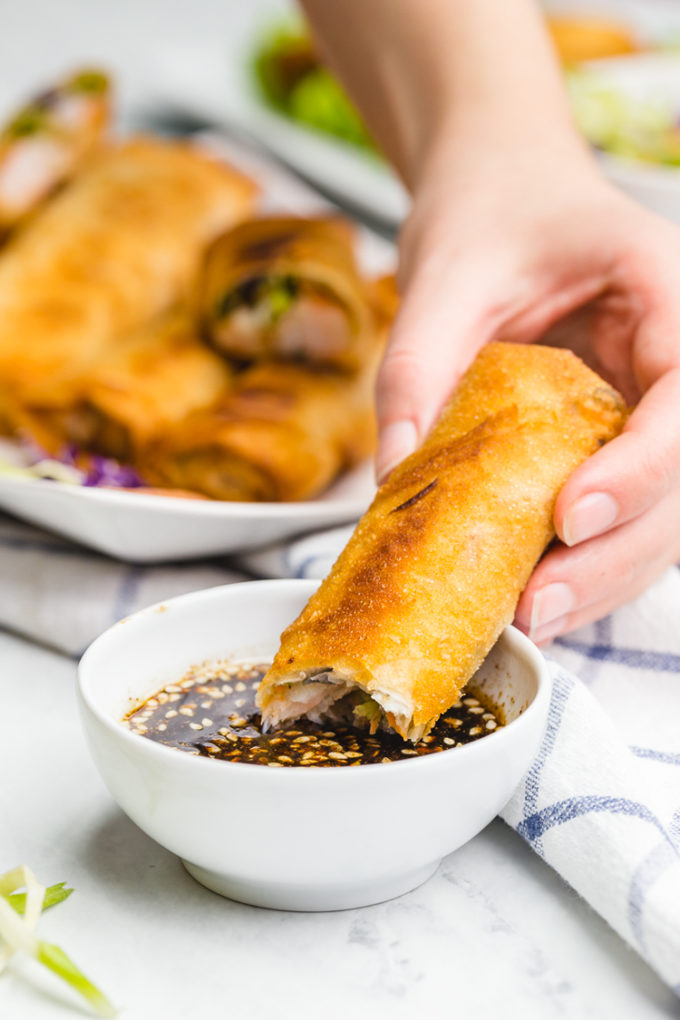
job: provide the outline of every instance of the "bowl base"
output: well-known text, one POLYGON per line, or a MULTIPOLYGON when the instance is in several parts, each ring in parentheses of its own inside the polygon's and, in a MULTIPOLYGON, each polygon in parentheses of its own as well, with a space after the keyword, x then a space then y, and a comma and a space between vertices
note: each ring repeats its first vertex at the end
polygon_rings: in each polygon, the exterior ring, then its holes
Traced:
POLYGON ((334 911, 368 906, 400 896, 418 887, 430 878, 438 868, 439 860, 418 869, 382 880, 359 883, 345 883, 337 885, 321 885, 317 886, 243 880, 209 870, 184 860, 183 864, 189 874, 205 887, 225 897, 242 903, 271 909, 306 912, 334 911))

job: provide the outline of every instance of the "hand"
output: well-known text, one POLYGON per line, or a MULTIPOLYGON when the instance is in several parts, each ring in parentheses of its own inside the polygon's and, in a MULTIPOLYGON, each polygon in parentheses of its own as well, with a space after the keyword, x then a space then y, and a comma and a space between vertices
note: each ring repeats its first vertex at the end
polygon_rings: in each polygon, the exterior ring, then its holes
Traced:
POLYGON ((573 474, 560 493, 555 510, 556 530, 561 542, 540 561, 518 605, 516 623, 540 643, 601 617, 637 595, 669 565, 680 560, 680 232, 612 189, 578 145, 545 139, 520 145, 515 138, 499 150, 486 139, 464 141, 458 134, 454 151, 441 150, 420 174, 411 215, 402 234, 400 284, 405 299, 378 379, 379 478, 419 444, 480 346, 492 339, 570 346, 637 406, 621 436, 599 451, 573 474))

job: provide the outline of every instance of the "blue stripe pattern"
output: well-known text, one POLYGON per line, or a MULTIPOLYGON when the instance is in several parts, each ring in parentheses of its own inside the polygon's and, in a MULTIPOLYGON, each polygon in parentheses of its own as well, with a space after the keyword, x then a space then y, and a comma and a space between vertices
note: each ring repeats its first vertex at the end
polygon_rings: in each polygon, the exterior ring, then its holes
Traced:
POLYGON ((608 662, 634 669, 652 670, 658 672, 680 672, 680 654, 657 652, 638 649, 614 647, 606 644, 597 644, 591 645, 568 638, 557 638, 555 643, 569 651, 576 652, 589 659, 608 662))
POLYGON ((597 795, 589 795, 578 797, 568 798, 550 805, 525 818, 519 823, 517 830, 522 837, 532 844, 549 830, 589 813, 605 813, 625 815, 637 818, 654 826, 668 843, 675 847, 664 826, 653 811, 645 805, 625 798, 597 795))
POLYGON ((139 586, 143 576, 144 571, 142 567, 135 565, 131 565, 124 574, 116 596, 112 612, 112 621, 116 622, 125 617, 134 606, 139 586))
POLYGON ((635 756, 643 759, 647 759, 655 761, 659 763, 680 766, 680 753, 668 752, 660 751, 653 748, 649 748, 636 746, 631 746, 630 749, 635 756))
MULTIPOLYGON (((523 814, 525 818, 535 811, 538 800, 542 775, 546 763, 553 751, 562 721, 564 710, 574 686, 573 680, 565 673, 558 671, 554 676, 549 709, 547 726, 542 745, 525 778, 525 790, 523 814)), ((534 850, 542 856, 543 850, 541 842, 539 838, 534 845, 534 850)))

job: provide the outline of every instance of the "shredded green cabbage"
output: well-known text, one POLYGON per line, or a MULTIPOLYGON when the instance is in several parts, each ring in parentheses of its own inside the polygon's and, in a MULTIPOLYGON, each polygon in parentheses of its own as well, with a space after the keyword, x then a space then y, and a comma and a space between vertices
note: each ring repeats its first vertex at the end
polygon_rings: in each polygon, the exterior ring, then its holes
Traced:
POLYGON ((365 720, 369 723, 370 734, 374 734, 377 730, 382 716, 382 709, 375 701, 367 697, 364 701, 354 706, 352 710, 358 721, 365 720))

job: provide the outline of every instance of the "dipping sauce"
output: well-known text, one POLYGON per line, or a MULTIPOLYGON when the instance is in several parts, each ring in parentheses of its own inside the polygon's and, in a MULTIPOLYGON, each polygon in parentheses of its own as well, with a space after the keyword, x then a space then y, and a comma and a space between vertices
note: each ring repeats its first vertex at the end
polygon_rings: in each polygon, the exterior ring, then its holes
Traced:
POLYGON ((213 663, 189 671, 181 681, 166 686, 129 714, 124 720, 131 730, 147 738, 184 752, 220 760, 274 767, 296 766, 311 767, 351 766, 396 761, 452 749, 490 734, 502 725, 499 714, 476 693, 466 694, 440 718, 428 735, 415 747, 397 735, 379 731, 374 734, 348 725, 319 725, 303 718, 285 728, 264 733, 255 700, 256 691, 268 667, 264 665, 213 663))

